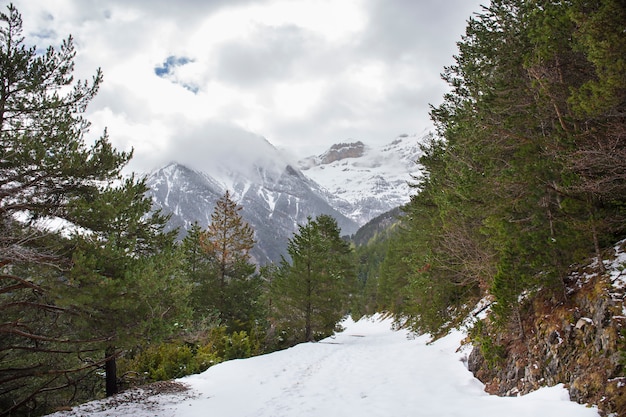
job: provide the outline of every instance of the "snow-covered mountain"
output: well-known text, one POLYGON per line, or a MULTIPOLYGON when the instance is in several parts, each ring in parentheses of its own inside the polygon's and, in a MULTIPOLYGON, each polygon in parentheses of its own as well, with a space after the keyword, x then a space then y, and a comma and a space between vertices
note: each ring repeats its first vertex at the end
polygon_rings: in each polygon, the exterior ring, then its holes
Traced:
POLYGON ((196 221, 205 229, 208 225, 217 200, 229 189, 234 200, 242 207, 242 216, 254 229, 257 243, 252 253, 254 260, 261 264, 271 261, 279 261, 281 255, 285 255, 287 242, 298 229, 298 225, 305 224, 309 216, 313 218, 321 214, 329 214, 336 219, 343 234, 350 235, 356 232, 359 225, 329 204, 330 197, 318 184, 303 175, 299 169, 293 167, 272 145, 265 141, 261 146, 256 142, 252 154, 249 147, 239 148, 240 158, 232 154, 233 148, 222 158, 214 154, 204 170, 193 169, 177 163, 172 163, 150 174, 147 181, 155 208, 161 208, 166 213, 171 213, 169 228, 180 227, 181 239, 189 227, 196 221))
POLYGON ((402 136, 382 148, 371 148, 360 142, 335 145, 319 157, 312 157, 294 164, 282 153, 262 137, 250 135, 230 142, 226 141, 214 147, 201 166, 191 167, 174 162, 151 173, 147 181, 155 208, 160 208, 171 215, 169 227, 179 228, 181 238, 196 220, 204 229, 208 225, 217 200, 228 190, 236 202, 242 206, 242 216, 255 230, 257 244, 252 254, 255 261, 261 264, 271 261, 279 261, 281 256, 286 254, 286 246, 288 241, 309 216, 313 218, 321 214, 331 214, 337 221, 344 235, 352 235, 367 221, 408 201, 410 173, 419 173, 414 161, 419 157, 418 137, 402 136))
POLYGON ((346 216, 363 225, 373 218, 408 202, 412 192, 408 184, 414 176, 421 176, 420 169, 416 162, 421 155, 420 143, 423 139, 417 136, 401 135, 386 145, 379 147, 370 147, 360 141, 336 144, 321 155, 309 157, 300 161, 299 166, 305 175, 324 187, 332 197, 331 204, 346 216))

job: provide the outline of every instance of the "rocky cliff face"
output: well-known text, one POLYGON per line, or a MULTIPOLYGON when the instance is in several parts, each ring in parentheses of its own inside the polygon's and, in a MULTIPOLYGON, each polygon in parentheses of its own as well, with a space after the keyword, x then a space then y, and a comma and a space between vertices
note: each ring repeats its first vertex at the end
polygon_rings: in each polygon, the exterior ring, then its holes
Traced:
POLYGON ((336 161, 348 158, 359 158, 363 156, 365 152, 365 145, 360 141, 352 143, 343 143, 332 145, 330 149, 320 156, 320 162, 323 164, 330 164, 336 161))
POLYGON ((598 271, 597 267, 589 267, 571 276, 566 301, 556 302, 537 296, 523 317, 524 338, 513 337, 511 333, 497 335, 496 343, 504 349, 495 367, 485 359, 494 352, 481 352, 480 347, 475 347, 468 360, 468 367, 485 385, 488 393, 506 396, 528 393, 542 386, 550 386, 562 383, 569 389, 571 399, 580 403, 596 404, 603 413, 626 416, 626 373, 624 367, 625 356, 626 311, 624 304, 626 289, 626 257, 623 252, 624 242, 616 248, 616 258, 606 262, 606 271, 598 271))

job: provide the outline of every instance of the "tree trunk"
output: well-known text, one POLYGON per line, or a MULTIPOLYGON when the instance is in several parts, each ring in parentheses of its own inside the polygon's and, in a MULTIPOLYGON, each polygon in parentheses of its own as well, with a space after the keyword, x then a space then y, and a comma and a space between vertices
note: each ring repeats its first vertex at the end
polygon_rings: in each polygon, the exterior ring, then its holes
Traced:
POLYGON ((596 221, 593 211, 593 205, 589 196, 587 206, 590 223, 594 248, 595 253, 599 270, 603 274, 606 270, 603 261, 600 246, 596 221))
POLYGON ((312 275, 310 263, 307 266, 307 287, 305 319, 305 342, 309 342, 313 341, 312 326, 312 309, 313 311, 312 298, 313 293, 312 290, 312 275))
POLYGON ((110 346, 105 349, 105 374, 106 396, 108 397, 118 393, 117 375, 116 362, 116 356, 115 347, 110 346))
POLYGON ((305 342, 309 342, 313 341, 311 315, 312 315, 311 310, 311 306, 310 301, 307 305, 306 313, 305 318, 305 342))

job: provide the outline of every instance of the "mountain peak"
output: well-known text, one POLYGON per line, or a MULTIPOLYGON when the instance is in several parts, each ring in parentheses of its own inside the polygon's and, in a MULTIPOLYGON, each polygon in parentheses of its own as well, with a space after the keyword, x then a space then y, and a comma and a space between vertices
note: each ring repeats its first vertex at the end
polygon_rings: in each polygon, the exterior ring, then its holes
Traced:
POLYGON ((300 161, 299 165, 306 175, 327 190, 334 198, 333 203, 344 214, 362 225, 374 217, 408 202, 411 192, 408 184, 412 179, 412 175, 420 175, 420 170, 416 163, 421 153, 419 144, 425 139, 416 135, 401 135, 384 146, 370 147, 360 141, 335 144, 326 152, 316 157, 310 157, 300 161))

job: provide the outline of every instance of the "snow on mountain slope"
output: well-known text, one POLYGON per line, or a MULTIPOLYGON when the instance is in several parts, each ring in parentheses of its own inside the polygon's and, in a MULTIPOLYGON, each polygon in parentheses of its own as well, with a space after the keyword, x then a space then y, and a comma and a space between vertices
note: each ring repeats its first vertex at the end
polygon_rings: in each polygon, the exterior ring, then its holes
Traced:
POLYGON ((322 214, 328 214, 335 218, 343 234, 350 235, 356 232, 358 225, 331 205, 326 191, 289 164, 274 147, 270 146, 256 146, 253 155, 241 149, 242 159, 238 162, 236 155, 226 155, 221 162, 213 155, 212 162, 201 170, 192 169, 180 164, 173 163, 150 174, 147 181, 154 206, 171 215, 169 229, 179 228, 181 239, 193 223, 197 222, 203 229, 208 226, 216 202, 227 190, 231 192, 233 200, 242 206, 242 216, 255 230, 256 245, 252 252, 253 260, 261 265, 270 261, 277 262, 285 255, 288 241, 298 230, 298 226, 306 223, 309 217, 314 218, 322 214))
POLYGON ((423 137, 402 135, 385 146, 374 148, 368 146, 359 141, 350 143, 342 143, 334 145, 323 154, 300 160, 299 165, 304 174, 325 188, 332 196, 331 203, 344 214, 362 225, 376 216, 408 202, 412 192, 408 184, 412 179, 411 175, 420 176, 421 172, 417 162, 421 154, 419 145, 423 137))
POLYGON ((229 361, 213 366, 203 373, 177 380, 179 389, 156 394, 148 388, 133 390, 110 399, 85 404, 73 410, 50 415, 56 417, 76 417, 86 415, 97 417, 129 415, 136 417, 198 417, 202 416, 253 417, 408 416, 519 417, 526 416, 575 417, 599 417, 598 409, 570 402, 567 390, 561 385, 542 389, 521 397, 498 397, 485 394, 483 384, 468 371, 463 362, 466 352, 457 351, 464 334, 457 331, 431 344, 428 335, 413 338, 405 331, 393 331, 391 320, 375 317, 354 322, 344 321, 345 331, 320 342, 301 344, 289 349, 247 359, 229 361))
POLYGON ((205 148, 204 156, 196 158, 193 166, 172 163, 150 174, 147 181, 155 208, 159 208, 171 216, 169 228, 179 228, 181 238, 195 221, 204 229, 209 223, 216 202, 228 189, 236 203, 242 206, 242 217, 255 229, 257 244, 253 252, 254 260, 260 264, 279 260, 285 254, 288 241, 309 216, 314 218, 321 214, 329 214, 335 218, 344 235, 352 235, 369 220, 407 202, 411 193, 408 184, 412 174, 420 175, 416 161, 420 154, 418 137, 402 135, 384 147, 371 148, 360 142, 336 145, 318 157, 309 158, 300 162, 302 171, 293 165, 288 157, 263 138, 251 134, 205 148))

